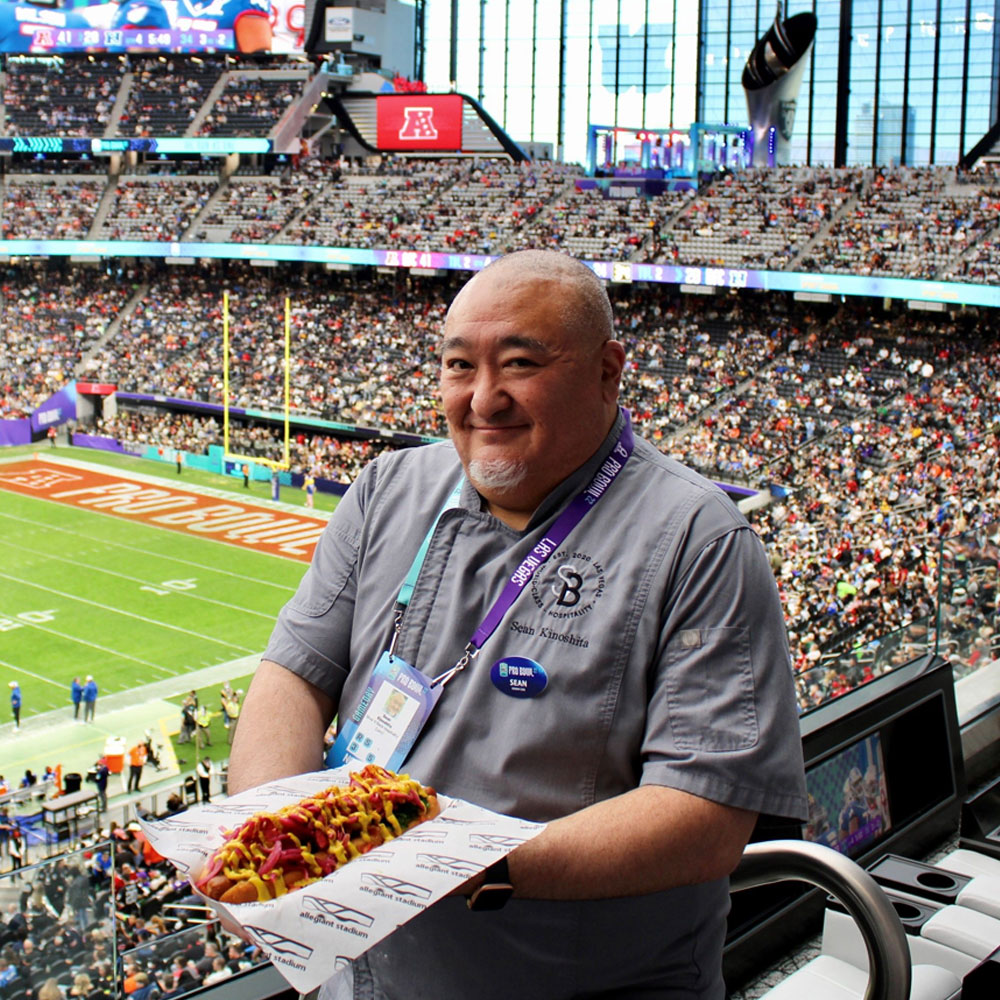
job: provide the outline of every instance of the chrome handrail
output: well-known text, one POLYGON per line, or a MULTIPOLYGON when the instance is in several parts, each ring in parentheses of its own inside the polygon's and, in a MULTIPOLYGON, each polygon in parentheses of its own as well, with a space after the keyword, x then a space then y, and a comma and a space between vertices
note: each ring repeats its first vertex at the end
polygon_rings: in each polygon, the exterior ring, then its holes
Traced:
POLYGON ((911 963, 905 931, 891 902, 871 875, 850 859, 829 847, 806 841, 790 840, 773 840, 748 845, 739 864, 730 877, 731 890, 736 891, 790 879, 808 883, 833 895, 847 910, 858 926, 864 940, 869 959, 869 978, 864 1000, 908 1000, 911 986, 911 963))

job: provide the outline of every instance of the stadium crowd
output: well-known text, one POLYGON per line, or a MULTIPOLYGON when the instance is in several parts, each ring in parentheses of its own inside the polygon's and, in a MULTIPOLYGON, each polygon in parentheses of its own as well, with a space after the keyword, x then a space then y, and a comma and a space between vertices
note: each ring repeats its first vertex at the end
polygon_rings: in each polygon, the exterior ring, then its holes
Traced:
POLYGON ((117 132, 122 135, 151 136, 183 135, 201 109, 224 66, 218 60, 187 61, 177 66, 170 57, 160 56, 138 61, 134 69, 125 106, 118 123, 117 132))
POLYGON ((83 59, 66 61, 59 59, 44 60, 8 58, 0 96, 0 135, 58 136, 91 136, 103 134, 122 80, 125 63, 117 56, 91 56, 83 59))
POLYGON ((285 112, 301 94, 304 76, 294 79, 275 79, 240 73, 231 73, 223 91, 207 113, 198 130, 198 135, 227 136, 266 136, 277 123, 285 112))
MULTIPOLYGON (((715 478, 775 488, 775 501, 753 515, 769 545, 788 613, 804 708, 857 679, 840 676, 833 656, 847 644, 930 615, 936 601, 937 541, 949 532, 996 521, 997 469, 997 349, 968 316, 916 320, 909 313, 874 312, 870 305, 804 308, 775 296, 678 297, 650 284, 614 290, 621 336, 629 350, 625 394, 639 429, 666 451, 715 478)), ((990 168, 969 176, 942 168, 782 168, 725 173, 699 188, 647 197, 612 179, 610 193, 578 184, 580 170, 572 165, 487 159, 358 162, 305 156, 253 177, 185 174, 175 165, 111 179, 103 216, 95 214, 103 192, 94 179, 4 175, 5 236, 82 235, 98 221, 103 238, 233 240, 492 255, 526 246, 556 246, 586 258, 733 267, 760 267, 989 281, 997 276, 1000 181, 990 168)), ((2 416, 23 416, 74 372, 130 391, 217 402, 222 394, 221 287, 229 288, 230 403, 279 411, 283 407, 283 305, 289 296, 293 331, 291 405, 295 414, 432 437, 446 433, 436 401, 435 339, 455 282, 326 275, 289 269, 272 276, 220 263, 193 271, 136 266, 128 281, 89 280, 48 294, 13 268, 2 285, 10 320, 2 336, 14 363, 2 382, 2 416)), ((246 113, 249 133, 265 131, 294 100, 304 79, 270 79, 251 93, 225 63, 206 63, 201 78, 176 88, 177 69, 163 58, 131 64, 130 97, 121 125, 142 130, 149 115, 174 115, 179 128, 201 114, 203 134, 216 134, 246 113), (229 72, 222 96, 210 109, 203 98, 229 72)), ((220 438, 208 417, 129 411, 102 428, 126 444, 200 452, 220 438)), ((343 483, 385 445, 302 431, 294 443, 293 468, 343 483)), ((269 426, 234 426, 234 448, 273 458, 280 443, 269 426)), ((48 72, 48 86, 58 88, 68 74, 48 72)), ((4 92, 27 92, 29 81, 17 79, 4 92)), ((858 669, 875 669, 861 654, 858 669)))
POLYGON ((92 273, 72 270, 59 274, 32 267, 10 269, 0 275, 0 311, 4 320, 0 326, 0 341, 5 362, 0 377, 0 420, 25 416, 68 381, 86 352, 100 339, 109 323, 119 314, 129 295, 129 287, 115 276, 99 271, 92 273))
MULTIPOLYGON (((724 173, 700 186, 648 196, 615 178, 604 189, 589 185, 578 166, 547 161, 513 163, 504 159, 428 160, 403 165, 389 158, 373 166, 344 158, 295 157, 254 169, 274 172, 257 190, 206 171, 194 161, 151 161, 147 174, 125 173, 107 179, 111 204, 96 236, 110 239, 271 241, 275 243, 494 255, 529 246, 555 246, 587 259, 826 272, 987 282, 996 274, 995 245, 1000 224, 1000 181, 993 167, 965 175, 943 167, 824 168, 790 167, 724 173)), ((73 205, 73 188, 36 175, 21 161, 4 176, 4 233, 32 238, 47 236, 45 202, 55 207, 57 236, 85 236, 104 191, 88 180, 83 204, 73 205)), ((294 100, 302 79, 262 79, 250 90, 232 73, 223 94, 199 128, 204 134, 266 132, 294 100)), ((143 104, 142 90, 135 90, 136 106, 123 115, 141 132, 148 114, 190 116, 200 96, 186 94, 197 81, 154 90, 162 104, 143 104)), ((145 69, 138 73, 171 80, 168 71, 145 69)))
MULTIPOLYGON (((867 648, 850 677, 842 670, 839 651, 930 615, 935 605, 941 538, 999 521, 1000 347, 973 312, 941 317, 889 310, 880 313, 864 302, 804 307, 779 296, 679 297, 652 286, 613 287, 620 335, 629 351, 624 392, 638 429, 669 453, 717 480, 773 488, 775 501, 751 514, 768 545, 788 612, 795 666, 809 682, 801 692, 805 708, 873 670, 867 648)), ((141 303, 92 357, 87 370, 94 379, 139 392, 216 401, 221 397, 220 285, 230 286, 231 388, 233 404, 281 410, 281 294, 290 295, 293 321, 292 406, 302 418, 312 414, 373 429, 443 436, 435 395, 435 340, 452 287, 450 281, 351 276, 319 281, 313 271, 275 277, 232 268, 224 275, 203 269, 192 275, 148 274, 141 303)), ((204 416, 128 411, 102 429, 126 443, 201 452, 222 436, 219 426, 204 416)), ((293 468, 342 483, 385 444, 362 443, 302 429, 294 443, 293 468)), ((281 442, 276 432, 262 424, 232 429, 237 448, 275 458, 281 442)))
MULTIPOLYGON (((299 245, 330 245, 375 249, 497 254, 528 246, 557 246, 584 258, 739 268, 755 267, 986 282, 996 273, 995 250, 1000 214, 1000 187, 989 169, 965 179, 941 168, 832 169, 786 168, 725 174, 698 191, 675 191, 648 198, 618 184, 607 198, 599 188, 578 188, 579 168, 546 162, 519 165, 497 160, 450 163, 427 161, 406 170, 361 168, 347 159, 306 159, 276 166, 270 181, 253 187, 207 174, 182 184, 176 178, 192 175, 182 162, 161 164, 143 178, 131 173, 110 179, 113 200, 98 236, 108 238, 267 241, 299 245)), ((9 173, 5 182, 4 229, 8 236, 45 237, 46 202, 55 207, 57 236, 84 237, 102 193, 96 180, 87 180, 86 202, 74 205, 72 185, 26 173, 9 173)))
MULTIPOLYGON (((153 447, 170 458, 178 450, 192 454, 206 454, 210 445, 223 445, 222 422, 216 418, 180 412, 162 412, 147 408, 121 410, 113 417, 98 419, 92 429, 94 434, 114 439, 130 451, 141 453, 144 448, 153 447)), ((366 463, 393 446, 382 440, 358 440, 297 429, 289 436, 290 471, 346 485, 352 483, 366 463)), ((230 419, 230 452, 282 463, 284 458, 284 439, 282 429, 259 423, 244 425, 230 419)))
MULTIPOLYGON (((19 875, 16 868, 3 888, 10 901, 0 922, 0 989, 5 1000, 66 999, 99 1000, 124 996, 139 1000, 178 996, 229 977, 264 960, 258 948, 222 931, 215 920, 205 920, 206 910, 184 877, 150 847, 137 822, 122 827, 113 822, 108 832, 95 830, 80 849, 54 856, 19 875)), ((168 815, 186 808, 177 794, 168 801, 168 815)))
POLYGON ((40 178, 33 181, 11 180, 3 188, 0 210, 0 235, 6 239, 36 239, 42 237, 60 239, 87 239, 106 185, 98 179, 68 178, 64 179, 40 178))

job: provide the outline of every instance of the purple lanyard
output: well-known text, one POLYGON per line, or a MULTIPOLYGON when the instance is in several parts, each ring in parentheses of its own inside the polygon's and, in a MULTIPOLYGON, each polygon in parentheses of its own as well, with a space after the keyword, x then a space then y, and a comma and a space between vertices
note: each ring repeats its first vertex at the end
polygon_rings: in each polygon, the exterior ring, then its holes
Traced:
POLYGON ((586 487, 572 499, 545 535, 522 561, 506 583, 500 595, 490 608, 455 666, 432 680, 432 686, 442 685, 467 666, 499 626, 505 615, 540 567, 544 565, 567 537, 604 495, 623 469, 634 448, 634 437, 628 411, 619 407, 623 420, 622 430, 611 451, 586 487))

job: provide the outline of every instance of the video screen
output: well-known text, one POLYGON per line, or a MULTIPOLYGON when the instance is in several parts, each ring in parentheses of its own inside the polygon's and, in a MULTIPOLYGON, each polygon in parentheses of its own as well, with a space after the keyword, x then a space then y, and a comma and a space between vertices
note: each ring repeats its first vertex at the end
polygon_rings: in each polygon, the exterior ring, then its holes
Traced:
POLYGON ((226 52, 303 52, 304 0, 122 0, 113 3, 106 0, 0 0, 0 53, 41 54, 80 52, 226 52))
POLYGON ((876 732, 840 751, 807 771, 809 818, 803 829, 804 839, 823 844, 851 857, 856 856, 887 833, 891 825, 885 767, 880 734, 876 732))

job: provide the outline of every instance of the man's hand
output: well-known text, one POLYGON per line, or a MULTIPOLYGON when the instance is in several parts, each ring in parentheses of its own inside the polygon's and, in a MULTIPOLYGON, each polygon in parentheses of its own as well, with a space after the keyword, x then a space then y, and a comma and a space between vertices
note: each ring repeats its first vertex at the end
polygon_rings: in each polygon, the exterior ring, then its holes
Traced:
MULTIPOLYGON (((753 828, 757 814, 717 803, 665 786, 646 785, 549 823, 542 833, 513 851, 508 860, 515 897, 558 900, 611 898, 646 894, 684 885, 714 880, 729 874, 736 867, 753 828)), ((468 895, 484 881, 481 873, 461 886, 457 893, 468 895)))
POLYGON ((242 706, 231 753, 228 780, 228 791, 231 795, 250 787, 288 776, 318 770, 323 767, 323 739, 334 712, 334 703, 325 693, 289 670, 271 661, 263 660, 255 673, 242 706))

